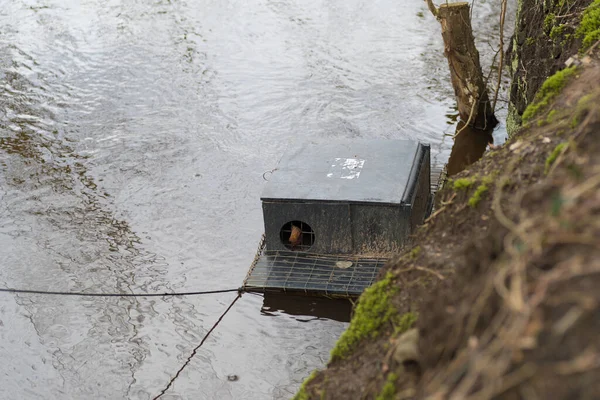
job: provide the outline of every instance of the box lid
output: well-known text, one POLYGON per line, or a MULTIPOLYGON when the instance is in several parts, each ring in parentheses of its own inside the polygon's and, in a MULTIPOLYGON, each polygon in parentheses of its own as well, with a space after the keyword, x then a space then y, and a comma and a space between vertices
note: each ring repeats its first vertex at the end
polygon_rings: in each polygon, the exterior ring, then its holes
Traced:
POLYGON ((337 139, 320 142, 310 142, 302 144, 286 152, 281 159, 276 169, 272 174, 261 196, 261 200, 292 201, 368 202, 398 204, 409 203, 412 190, 416 184, 416 179, 424 151, 428 148, 416 141, 379 139, 341 140, 337 139))

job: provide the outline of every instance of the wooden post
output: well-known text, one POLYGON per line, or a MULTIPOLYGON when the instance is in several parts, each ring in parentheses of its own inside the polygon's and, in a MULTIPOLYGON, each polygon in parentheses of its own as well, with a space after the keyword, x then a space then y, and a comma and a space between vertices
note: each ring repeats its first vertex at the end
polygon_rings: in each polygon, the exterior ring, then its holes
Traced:
POLYGON ((479 60, 479 54, 475 46, 469 14, 469 3, 465 2, 457 3, 443 3, 437 11, 437 17, 441 23, 445 52, 449 65, 452 83, 457 100, 460 117, 466 124, 474 128, 483 130, 493 128, 498 122, 494 115, 493 109, 489 99, 479 60))

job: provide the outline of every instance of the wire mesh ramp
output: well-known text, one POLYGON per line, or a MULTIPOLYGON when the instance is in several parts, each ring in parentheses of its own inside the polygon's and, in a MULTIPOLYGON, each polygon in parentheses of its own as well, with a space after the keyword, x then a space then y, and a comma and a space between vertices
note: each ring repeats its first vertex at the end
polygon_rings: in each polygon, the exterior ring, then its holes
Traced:
POLYGON ((333 297, 357 297, 376 280, 377 274, 388 258, 365 258, 357 256, 333 255, 319 255, 289 251, 274 251, 260 250, 244 282, 243 290, 250 292, 290 292, 333 297))

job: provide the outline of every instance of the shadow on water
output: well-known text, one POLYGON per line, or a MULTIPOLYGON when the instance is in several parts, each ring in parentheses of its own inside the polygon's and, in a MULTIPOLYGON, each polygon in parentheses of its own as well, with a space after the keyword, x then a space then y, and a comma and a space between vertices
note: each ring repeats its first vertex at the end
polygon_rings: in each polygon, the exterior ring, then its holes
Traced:
POLYGON ((315 297, 301 296, 285 294, 267 293, 264 296, 263 305, 260 311, 266 315, 273 315, 278 312, 294 316, 301 316, 305 318, 295 318, 299 321, 308 321, 316 319, 328 319, 343 322, 349 322, 351 317, 352 303, 349 299, 338 299, 315 297))
POLYGON ((447 175, 452 176, 462 171, 468 166, 479 160, 483 155, 488 144, 493 144, 493 137, 492 135, 493 129, 483 130, 479 130, 465 125, 463 121, 459 121, 457 127, 454 141, 447 167, 447 175))

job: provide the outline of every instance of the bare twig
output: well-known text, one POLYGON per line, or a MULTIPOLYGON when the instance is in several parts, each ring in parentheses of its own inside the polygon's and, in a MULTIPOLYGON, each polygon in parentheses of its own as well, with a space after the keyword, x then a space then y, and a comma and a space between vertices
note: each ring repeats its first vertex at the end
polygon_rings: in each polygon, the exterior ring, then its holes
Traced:
POLYGON ((470 112, 468 120, 466 121, 464 126, 452 137, 455 138, 464 130, 468 127, 470 123, 475 112, 475 108, 478 103, 478 99, 474 98, 473 101, 472 107, 470 112))
POLYGON ((438 279, 443 280, 445 279, 443 275, 440 273, 431 269, 424 267, 420 266, 416 266, 415 269, 421 271, 427 272, 432 274, 436 276, 438 279))
POLYGON ((502 0, 501 8, 500 21, 500 46, 499 44, 500 56, 498 74, 497 86, 495 91, 494 98, 492 106, 492 110, 495 111, 496 107, 497 100, 500 88, 501 83, 504 60, 504 28, 505 18, 507 7, 507 0, 502 0))

